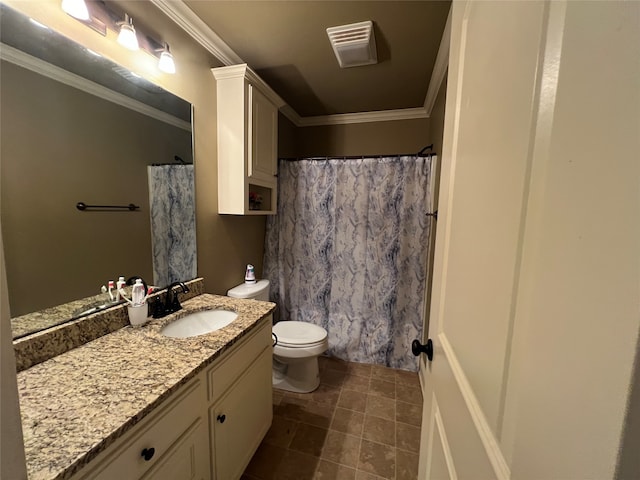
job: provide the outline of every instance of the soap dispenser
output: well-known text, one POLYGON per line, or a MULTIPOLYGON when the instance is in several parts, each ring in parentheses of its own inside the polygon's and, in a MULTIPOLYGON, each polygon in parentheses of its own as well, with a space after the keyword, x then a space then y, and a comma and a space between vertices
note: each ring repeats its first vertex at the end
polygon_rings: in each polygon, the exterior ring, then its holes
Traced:
POLYGON ((249 264, 248 264, 246 268, 245 277, 245 283, 248 284, 255 284, 256 282, 254 267, 253 265, 249 264))

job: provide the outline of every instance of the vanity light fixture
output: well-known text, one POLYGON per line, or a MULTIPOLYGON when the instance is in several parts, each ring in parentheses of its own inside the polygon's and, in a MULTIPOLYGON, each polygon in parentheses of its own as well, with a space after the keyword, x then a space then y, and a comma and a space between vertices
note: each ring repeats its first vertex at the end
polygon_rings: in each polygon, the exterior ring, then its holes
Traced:
POLYGON ((132 19, 129 15, 125 13, 125 21, 121 23, 120 28, 119 34, 117 40, 121 45, 130 50, 135 51, 139 49, 138 41, 132 19))
POLYGON ((170 74, 174 74, 176 71, 175 65, 172 54, 170 52, 168 44, 164 43, 164 48, 161 52, 158 64, 158 67, 162 72, 170 74))
MULTIPOLYGON (((132 18, 120 8, 102 0, 62 0, 62 7, 65 12, 101 35, 106 37, 108 31, 117 32, 117 42, 129 50, 134 51, 140 50, 156 58, 158 70, 173 75, 176 71, 175 63, 168 44, 151 35, 142 28, 137 30, 134 26, 132 18), (83 8, 88 14, 83 18, 76 13, 83 8)), ((95 51, 90 53, 98 55, 95 51)))
POLYGON ((88 21, 90 18, 89 12, 86 4, 84 0, 62 0, 62 8, 66 13, 79 20, 88 21))

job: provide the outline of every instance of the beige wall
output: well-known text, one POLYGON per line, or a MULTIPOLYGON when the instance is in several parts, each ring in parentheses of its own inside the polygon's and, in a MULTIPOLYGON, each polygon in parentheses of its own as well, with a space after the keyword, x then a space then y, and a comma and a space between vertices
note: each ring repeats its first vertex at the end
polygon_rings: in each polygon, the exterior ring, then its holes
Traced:
POLYGON ((293 157, 297 156, 296 145, 296 138, 298 129, 281 113, 279 113, 278 118, 278 155, 280 158, 285 157, 293 157))
POLYGON ((429 119, 417 119, 415 120, 406 120, 340 125, 309 127, 298 128, 295 134, 295 148, 298 156, 330 156, 353 155, 374 155, 416 153, 431 142, 429 138, 429 119))
POLYGON ((0 152, 2 159, 2 220, 11 313, 16 316, 99 293, 100 286, 120 276, 140 275, 150 283, 153 279, 148 195, 147 164, 173 161, 174 154, 187 159, 191 157, 191 133, 3 61, 1 69, 0 152), (74 206, 81 201, 88 204, 125 205, 133 203, 141 207, 137 212, 80 212, 74 206), (46 286, 34 294, 34 285, 46 286))

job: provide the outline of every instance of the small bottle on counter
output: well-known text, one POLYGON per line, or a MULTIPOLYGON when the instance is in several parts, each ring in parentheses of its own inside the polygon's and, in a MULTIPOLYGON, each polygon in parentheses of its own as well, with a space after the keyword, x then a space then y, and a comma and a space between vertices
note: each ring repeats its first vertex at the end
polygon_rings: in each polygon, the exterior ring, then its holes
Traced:
POLYGON ((115 290, 115 284, 113 280, 109 280, 108 283, 108 294, 111 302, 114 302, 115 300, 113 293, 113 290, 115 290))
POLYGON ((135 283, 132 288, 132 292, 131 293, 133 306, 140 306, 144 304, 146 293, 144 286, 141 279, 137 279, 135 283))
POLYGON ((126 284, 126 282, 124 276, 120 276, 116 284, 116 301, 118 301, 123 300, 122 295, 121 297, 120 291, 126 284))

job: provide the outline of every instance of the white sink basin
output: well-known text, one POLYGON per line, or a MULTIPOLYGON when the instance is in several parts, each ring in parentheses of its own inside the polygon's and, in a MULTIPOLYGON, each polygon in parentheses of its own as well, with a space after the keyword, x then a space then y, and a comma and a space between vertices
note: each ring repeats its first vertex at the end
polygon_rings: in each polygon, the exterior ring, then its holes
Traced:
POLYGON ((217 309, 211 310, 201 311, 189 314, 175 321, 170 323, 161 329, 161 333, 165 336, 175 338, 184 338, 197 336, 212 332, 222 328, 234 321, 238 317, 237 313, 227 310, 217 309))

